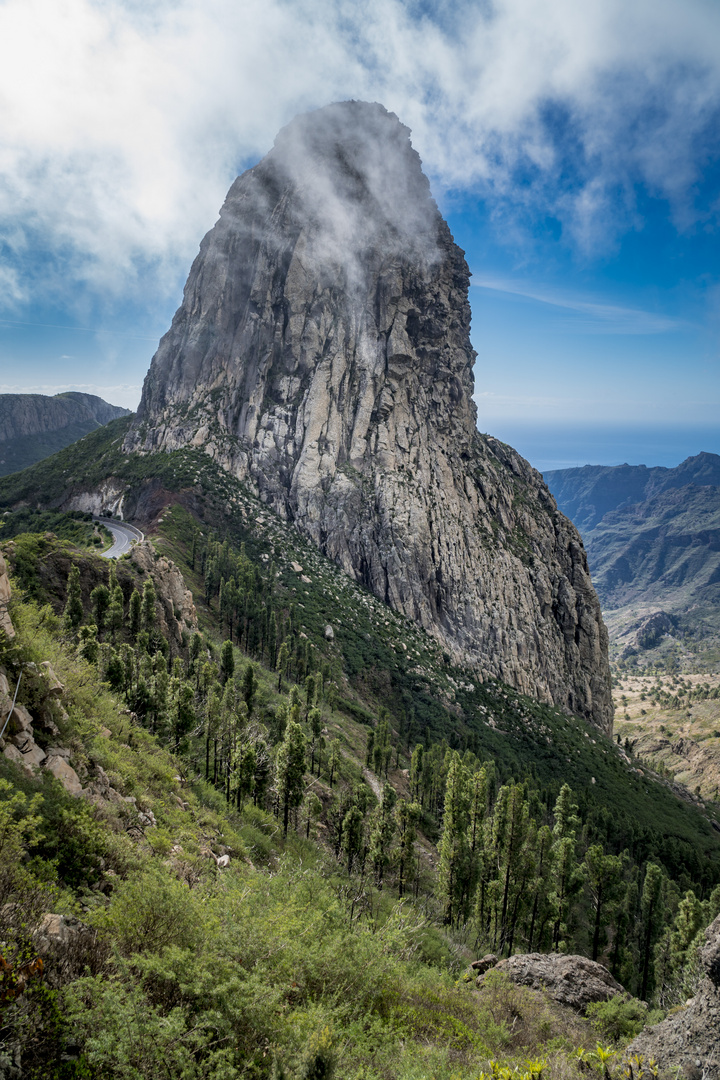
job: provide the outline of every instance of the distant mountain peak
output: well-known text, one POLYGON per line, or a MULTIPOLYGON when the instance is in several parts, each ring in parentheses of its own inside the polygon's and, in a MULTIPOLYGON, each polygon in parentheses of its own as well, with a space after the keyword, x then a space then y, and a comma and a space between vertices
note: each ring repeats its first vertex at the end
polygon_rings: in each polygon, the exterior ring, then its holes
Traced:
POLYGON ((68 391, 52 396, 37 394, 0 394, 0 476, 16 472, 56 452, 104 424, 129 413, 127 409, 109 404, 100 397, 80 392, 68 391))

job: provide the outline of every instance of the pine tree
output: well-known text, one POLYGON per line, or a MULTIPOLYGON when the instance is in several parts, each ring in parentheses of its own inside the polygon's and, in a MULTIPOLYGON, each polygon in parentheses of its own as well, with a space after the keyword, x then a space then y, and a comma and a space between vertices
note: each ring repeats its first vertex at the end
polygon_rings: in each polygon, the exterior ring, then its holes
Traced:
POLYGON ((375 734, 374 729, 371 728, 368 733, 366 744, 365 761, 366 768, 372 768, 374 759, 375 734))
POLYGON ((342 849, 347 860, 348 873, 352 873, 352 869, 355 862, 362 854, 364 831, 364 813, 357 804, 353 804, 346 813, 342 823, 342 849))
POLYGON ((104 584, 100 584, 92 590, 90 596, 93 613, 99 636, 102 637, 105 627, 110 600, 111 595, 109 590, 104 584))
POLYGON ((580 823, 571 789, 568 784, 563 784, 554 807, 555 824, 553 828, 554 846, 554 857, 552 871, 553 892, 550 897, 555 909, 552 936, 552 949, 558 953, 568 932, 573 905, 582 887, 584 878, 584 867, 578 866, 576 851, 576 830, 580 823))
POLYGON ((129 603, 129 611, 128 616, 130 633, 135 641, 140 631, 142 623, 142 599, 137 589, 133 589, 129 603))
POLYGON ((144 629, 149 633, 155 625, 156 619, 155 609, 156 597, 154 586, 151 578, 147 578, 143 586, 142 603, 142 624, 144 629))
MULTIPOLYGON (((309 715, 309 721, 311 733, 311 752, 310 771, 312 776, 314 773, 315 755, 320 742, 322 727, 322 716, 321 711, 317 708, 311 708, 309 715)), ((320 773, 320 767, 318 764, 318 776, 320 773)))
POLYGON ((112 636, 114 642, 122 630, 124 621, 124 599, 121 587, 117 585, 113 588, 107 614, 107 618, 108 626, 112 636))
POLYGON ((329 777, 329 786, 332 788, 335 776, 339 766, 340 758, 340 749, 338 739, 332 739, 330 745, 330 749, 328 761, 329 777))
POLYGON ((287 643, 283 641, 278 652, 277 660, 275 666, 278 673, 278 684, 277 688, 279 694, 282 689, 282 679, 287 667, 289 660, 289 651, 287 643))
POLYGON ((221 646, 220 661, 220 678, 224 686, 232 678, 235 668, 235 660, 233 644, 230 640, 225 640, 221 646))
POLYGON ((290 810, 298 807, 302 801, 305 764, 305 738, 299 724, 290 720, 286 726, 284 739, 277 752, 276 773, 279 799, 283 814, 283 835, 287 836, 290 810))
POLYGON ((409 775, 411 799, 415 802, 420 802, 424 805, 422 798, 423 765, 424 747, 420 742, 416 746, 411 756, 410 772, 409 775))
POLYGON ((307 722, 310 710, 315 706, 317 699, 317 686, 315 676, 311 674, 305 678, 305 693, 306 697, 305 712, 305 721, 307 722))
POLYGON ((528 805, 524 797, 524 787, 518 783, 500 789, 494 810, 493 827, 493 850, 496 862, 500 887, 498 894, 499 908, 496 918, 498 949, 502 952, 513 936, 521 902, 524 898, 526 844, 529 828, 529 814, 528 805))
POLYGON ((382 799, 374 814, 371 824, 369 844, 369 854, 373 867, 376 885, 381 889, 383 882, 384 871, 390 860, 390 849, 396 826, 394 812, 397 799, 395 789, 386 782, 383 791, 382 799))
POLYGON ((646 869, 641 901, 642 932, 641 945, 641 984, 640 997, 646 1001, 651 982, 653 949, 662 932, 663 898, 663 889, 664 877, 661 868, 656 864, 649 862, 646 869))
POLYGON ((611 904, 618 899, 622 885, 623 861, 619 856, 606 855, 601 845, 592 845, 587 851, 585 859, 586 875, 594 910, 593 918, 592 959, 596 961, 599 953, 601 933, 607 921, 607 911, 611 904))
POLYGON ((537 829, 534 848, 535 871, 533 880, 531 909, 527 948, 530 953, 536 940, 536 931, 538 945, 542 942, 544 928, 550 916, 551 909, 548 900, 550 874, 553 866, 553 838, 552 831, 546 824, 537 829))
POLYGON ((90 664, 95 665, 98 660, 99 648, 97 638, 97 626, 93 624, 81 626, 79 629, 79 647, 80 655, 90 664))
POLYGON ((309 839, 311 825, 313 820, 317 820, 320 816, 323 808, 322 803, 316 793, 311 791, 306 796, 304 801, 306 818, 306 839, 309 839))
POLYGON ((70 570, 67 583, 67 598, 63 616, 65 626, 68 631, 75 632, 82 622, 84 613, 82 599, 79 569, 74 563, 70 570))
POLYGON ((254 667, 252 663, 248 663, 245 669, 243 676, 242 692, 245 703, 247 707, 248 716, 252 715, 256 695, 258 686, 254 667))
POLYGON ((447 778, 442 833, 438 847, 439 859, 437 881, 437 891, 443 906, 443 922, 453 926, 459 917, 464 892, 465 876, 468 872, 469 856, 467 833, 469 811, 468 780, 466 771, 457 752, 453 752, 447 778))
POLYGON ((397 846, 396 855, 398 871, 398 895, 401 899, 405 892, 407 880, 412 877, 415 867, 415 858, 414 847, 416 836, 416 826, 422 815, 422 810, 418 802, 411 802, 405 799, 400 799, 397 803, 395 811, 395 818, 397 834, 397 846))

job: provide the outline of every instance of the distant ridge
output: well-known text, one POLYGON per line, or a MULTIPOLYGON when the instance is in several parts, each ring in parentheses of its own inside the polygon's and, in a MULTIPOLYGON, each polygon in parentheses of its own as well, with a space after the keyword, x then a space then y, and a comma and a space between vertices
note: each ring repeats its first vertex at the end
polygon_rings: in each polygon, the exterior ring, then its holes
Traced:
POLYGON ((583 467, 546 471, 543 476, 561 511, 569 517, 584 534, 595 527, 606 513, 632 503, 638 503, 668 490, 691 484, 720 486, 720 455, 702 452, 688 458, 675 468, 623 464, 618 466, 587 465, 583 467))
POLYGON ((52 396, 38 394, 0 394, 0 476, 19 471, 54 453, 108 422, 129 413, 127 409, 112 405, 97 396, 78 392, 67 392, 52 396))
POLYGON ((616 467, 594 466, 546 472, 546 481, 561 510, 570 517, 582 532, 593 580, 603 607, 605 618, 614 646, 626 654, 683 639, 686 648, 711 648, 720 637, 720 456, 704 451, 671 468, 622 465, 616 467))

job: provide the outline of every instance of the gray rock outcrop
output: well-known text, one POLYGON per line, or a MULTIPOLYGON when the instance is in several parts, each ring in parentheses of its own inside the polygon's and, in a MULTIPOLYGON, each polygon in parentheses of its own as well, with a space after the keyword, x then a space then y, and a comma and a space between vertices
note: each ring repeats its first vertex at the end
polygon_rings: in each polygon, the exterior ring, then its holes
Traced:
POLYGON ((10 601, 11 591, 7 570, 7 566, 4 557, 0 553, 0 630, 4 631, 7 636, 11 638, 15 636, 15 632, 8 610, 10 601))
MULTIPOLYGON (((514 982, 536 990, 541 990, 560 1003, 582 1012, 590 1003, 608 1000, 612 997, 624 993, 624 989, 603 965, 578 955, 528 953, 516 955, 498 962, 491 970, 504 973, 514 982)), ((488 974, 479 975, 477 982, 480 986, 488 974)))
POLYGON ((204 239, 186 285, 183 301, 153 360, 125 450, 143 452, 199 446, 307 535, 351 576, 435 635, 454 658, 533 696, 585 716, 607 732, 613 726, 606 635, 579 534, 559 512, 540 475, 510 447, 477 432, 472 369, 475 356, 469 338, 468 267, 434 201, 406 127, 380 105, 346 101, 298 118, 281 132, 268 156, 233 183, 217 224, 204 239))
POLYGON ((687 1080, 718 1080, 720 1076, 720 915, 705 931, 706 943, 699 954, 704 974, 697 994, 683 1010, 673 1014, 659 1024, 646 1028, 627 1048, 626 1055, 641 1054, 649 1058, 654 1057, 663 1071, 668 1070, 668 1075, 683 1077, 687 1080))

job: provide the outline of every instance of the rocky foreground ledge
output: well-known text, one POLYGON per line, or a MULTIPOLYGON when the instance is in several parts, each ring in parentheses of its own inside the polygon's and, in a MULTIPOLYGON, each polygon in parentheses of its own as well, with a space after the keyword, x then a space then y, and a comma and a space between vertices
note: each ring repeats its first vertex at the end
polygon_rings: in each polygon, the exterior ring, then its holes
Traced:
POLYGON ((627 1048, 628 1055, 638 1054, 655 1058, 661 1069, 670 1070, 686 1080, 720 1080, 720 915, 705 931, 706 944, 700 951, 700 959, 704 974, 698 993, 684 1009, 670 1016, 659 1024, 646 1028, 627 1048))

